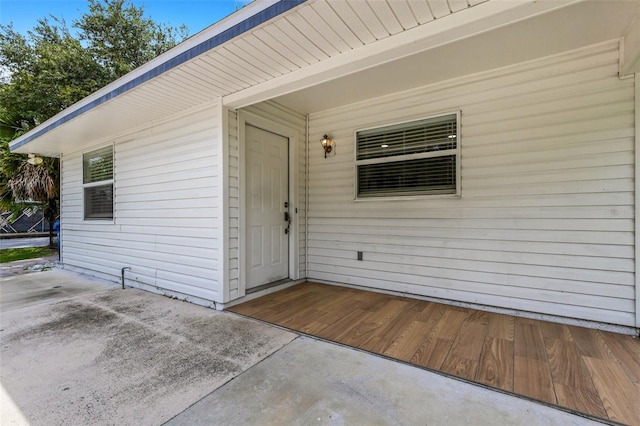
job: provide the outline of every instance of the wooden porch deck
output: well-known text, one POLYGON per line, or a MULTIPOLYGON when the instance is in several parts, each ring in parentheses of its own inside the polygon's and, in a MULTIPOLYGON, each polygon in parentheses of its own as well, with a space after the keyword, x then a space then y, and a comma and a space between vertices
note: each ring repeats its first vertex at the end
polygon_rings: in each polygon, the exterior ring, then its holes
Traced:
POLYGON ((322 338, 513 393, 607 420, 632 425, 640 425, 640 340, 629 336, 577 327, 492 313, 348 288, 312 283, 304 283, 228 309, 230 311, 322 338))

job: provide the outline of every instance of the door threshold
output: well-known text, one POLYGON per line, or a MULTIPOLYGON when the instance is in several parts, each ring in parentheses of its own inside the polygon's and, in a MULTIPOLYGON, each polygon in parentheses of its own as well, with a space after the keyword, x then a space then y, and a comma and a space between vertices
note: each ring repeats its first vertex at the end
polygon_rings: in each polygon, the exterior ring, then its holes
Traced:
POLYGON ((247 289, 246 292, 247 295, 273 287, 293 281, 289 278, 285 278, 280 280, 279 280, 268 283, 262 285, 247 289))

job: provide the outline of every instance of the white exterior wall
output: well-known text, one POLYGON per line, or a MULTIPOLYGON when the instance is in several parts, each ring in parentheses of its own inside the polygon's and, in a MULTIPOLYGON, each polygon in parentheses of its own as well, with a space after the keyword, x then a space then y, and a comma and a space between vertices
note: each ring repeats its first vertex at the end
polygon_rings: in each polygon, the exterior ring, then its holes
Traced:
POLYGON ((218 282, 220 260, 218 238, 221 233, 220 167, 219 148, 219 108, 215 105, 209 105, 138 132, 90 146, 80 152, 64 153, 62 160, 62 200, 61 205, 63 256, 64 267, 114 281, 120 281, 121 267, 130 266, 132 270, 126 272, 126 284, 169 294, 192 296, 192 300, 204 303, 208 301, 222 302, 222 283, 218 282), (114 169, 114 221, 83 221, 82 153, 109 144, 115 142, 114 169))
POLYGON ((609 42, 580 50, 309 115, 309 279, 341 283, 532 312, 630 326, 635 326, 634 275, 634 79, 618 79, 618 42, 609 42), (411 200, 354 200, 354 130, 419 118, 453 110, 461 110, 461 197, 427 197, 411 200), (325 159, 318 141, 327 132, 336 141, 336 156, 325 159), (364 261, 356 261, 356 251, 364 251, 364 261))

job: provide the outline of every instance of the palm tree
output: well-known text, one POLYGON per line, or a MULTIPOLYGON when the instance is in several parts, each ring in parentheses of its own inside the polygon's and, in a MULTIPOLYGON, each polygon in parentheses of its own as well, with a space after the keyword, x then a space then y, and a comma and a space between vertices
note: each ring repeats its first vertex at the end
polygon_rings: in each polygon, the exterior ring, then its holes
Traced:
POLYGON ((43 161, 38 164, 32 164, 25 160, 20 166, 16 175, 9 179, 8 186, 11 190, 15 200, 28 200, 38 202, 47 202, 51 199, 57 197, 58 192, 56 180, 51 169, 52 161, 43 161))
POLYGON ((59 174, 59 164, 57 158, 49 158, 29 157, 25 155, 9 153, 8 142, 4 141, 2 145, 2 158, 0 162, 0 179, 1 183, 0 194, 0 208, 5 211, 11 211, 17 213, 23 210, 28 204, 37 203, 43 211, 45 217, 49 223, 50 246, 53 246, 53 223, 56 219, 58 212, 59 174), (37 160, 43 161, 29 161, 30 159, 37 160))

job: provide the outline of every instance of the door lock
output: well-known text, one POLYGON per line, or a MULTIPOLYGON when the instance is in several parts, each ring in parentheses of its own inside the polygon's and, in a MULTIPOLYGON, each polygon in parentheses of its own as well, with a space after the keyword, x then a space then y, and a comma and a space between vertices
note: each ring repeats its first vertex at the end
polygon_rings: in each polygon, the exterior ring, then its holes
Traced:
POLYGON ((290 212, 286 211, 284 213, 284 219, 287 223, 287 227, 285 229, 284 233, 288 235, 291 222, 291 218, 289 213, 290 212))

